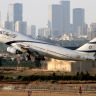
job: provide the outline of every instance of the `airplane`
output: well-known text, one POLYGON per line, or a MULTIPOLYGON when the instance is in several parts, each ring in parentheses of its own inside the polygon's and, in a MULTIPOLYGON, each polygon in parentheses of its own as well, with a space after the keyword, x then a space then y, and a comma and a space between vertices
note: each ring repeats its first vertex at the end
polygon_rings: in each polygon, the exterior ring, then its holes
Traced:
POLYGON ((17 54, 28 53, 28 58, 29 60, 31 55, 36 56, 39 58, 43 58, 43 56, 44 56, 56 59, 63 60, 81 61, 89 61, 87 60, 95 61, 96 59, 96 38, 87 43, 75 50, 73 50, 65 48, 55 45, 45 42, 38 40, 33 39, 24 35, 20 33, 11 31, 3 28, 0 28, 0 42, 9 45, 7 48, 7 51, 13 54, 17 54))

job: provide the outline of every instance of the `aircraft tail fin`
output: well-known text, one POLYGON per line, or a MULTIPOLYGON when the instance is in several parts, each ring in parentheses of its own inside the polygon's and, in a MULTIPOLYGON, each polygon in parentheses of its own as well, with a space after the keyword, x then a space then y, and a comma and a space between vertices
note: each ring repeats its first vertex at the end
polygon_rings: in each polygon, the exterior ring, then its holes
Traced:
POLYGON ((81 52, 85 52, 92 53, 96 53, 96 38, 93 39, 89 42, 78 48, 77 50, 81 52))

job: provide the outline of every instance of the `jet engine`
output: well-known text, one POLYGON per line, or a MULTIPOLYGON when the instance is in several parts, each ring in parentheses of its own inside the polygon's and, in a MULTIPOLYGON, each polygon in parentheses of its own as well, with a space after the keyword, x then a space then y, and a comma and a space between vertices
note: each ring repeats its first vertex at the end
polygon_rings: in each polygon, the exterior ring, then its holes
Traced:
POLYGON ((13 47, 7 47, 7 52, 14 54, 21 54, 22 52, 18 50, 13 47))

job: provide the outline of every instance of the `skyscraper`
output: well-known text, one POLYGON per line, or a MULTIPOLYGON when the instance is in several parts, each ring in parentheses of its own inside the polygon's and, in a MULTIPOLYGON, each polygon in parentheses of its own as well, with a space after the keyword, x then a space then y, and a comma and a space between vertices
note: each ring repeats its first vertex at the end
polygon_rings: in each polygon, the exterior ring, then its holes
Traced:
POLYGON ((83 34, 83 30, 85 23, 85 16, 84 9, 80 8, 77 8, 73 9, 73 25, 74 29, 73 27, 74 31, 75 36, 76 35, 81 34, 79 35, 83 34))
POLYGON ((14 21, 14 8, 13 4, 9 4, 8 9, 7 17, 7 21, 12 22, 14 21))
POLYGON ((25 35, 27 34, 27 23, 23 21, 16 21, 15 26, 15 31, 18 32, 19 32, 25 35))
POLYGON ((50 13, 51 17, 50 15, 51 19, 50 21, 51 25, 52 37, 54 38, 62 34, 61 27, 61 5, 54 4, 53 6, 52 4, 51 15, 50 13))
POLYGON ((91 37, 90 35, 91 39, 92 39, 96 37, 96 23, 91 23, 90 25, 90 29, 91 37))
POLYGON ((14 6, 13 10, 14 9, 13 13, 14 12, 13 16, 14 22, 15 23, 17 21, 22 21, 23 20, 22 17, 23 12, 22 5, 21 3, 15 3, 14 6))
POLYGON ((37 26, 33 25, 31 27, 31 34, 32 38, 36 38, 36 27, 37 26))
POLYGON ((52 19, 49 19, 49 23, 51 26, 52 36, 53 38, 58 37, 64 34, 66 34, 70 32, 70 1, 61 1, 61 3, 60 4, 56 4, 52 5, 51 14, 49 15, 50 16, 48 17, 52 19))
POLYGON ((13 17, 13 4, 9 4, 8 8, 7 17, 7 18, 4 25, 5 28, 10 30, 13 31, 14 31, 14 24, 13 20, 14 22, 13 17))
POLYGON ((65 33, 69 33, 70 29, 70 1, 61 1, 61 16, 63 17, 61 17, 62 31, 63 35, 65 33))

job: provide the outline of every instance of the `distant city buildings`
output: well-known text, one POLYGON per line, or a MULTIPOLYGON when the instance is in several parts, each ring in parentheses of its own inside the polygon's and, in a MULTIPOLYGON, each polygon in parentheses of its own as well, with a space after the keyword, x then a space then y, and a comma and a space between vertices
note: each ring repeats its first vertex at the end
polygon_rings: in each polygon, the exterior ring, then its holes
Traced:
POLYGON ((85 20, 85 16, 84 9, 80 8, 76 8, 74 9, 73 10, 73 34, 75 34, 77 36, 82 36, 84 34, 85 20))
POLYGON ((13 15, 14 23, 16 23, 16 21, 23 21, 23 15, 22 17, 23 13, 23 7, 21 3, 15 3, 13 6, 13 12, 14 14, 13 15))
POLYGON ((61 36, 61 37, 64 36, 65 33, 68 37, 68 33, 69 35, 70 38, 70 32, 72 35, 74 39, 74 37, 79 38, 87 38, 88 25, 85 23, 85 10, 82 8, 77 8, 73 9, 73 19, 72 17, 73 21, 72 19, 73 23, 71 25, 70 20, 70 1, 68 1, 64 0, 66 1, 61 1, 60 4, 53 4, 49 10, 50 10, 49 13, 49 19, 48 21, 49 27, 51 30, 51 35, 53 39, 57 38, 61 36))
POLYGON ((5 28, 10 30, 13 31, 14 31, 14 25, 13 27, 14 23, 9 21, 5 21, 5 25, 4 26, 5 28))
POLYGON ((9 4, 7 16, 7 20, 5 22, 4 26, 5 28, 10 30, 13 31, 19 32, 25 35, 27 34, 27 22, 23 21, 23 5, 20 3, 17 3, 13 4, 9 4))
POLYGON ((14 31, 14 23, 10 20, 9 15, 9 13, 7 13, 7 21, 6 19, 4 27, 7 29, 14 31))
POLYGON ((58 36, 62 34, 61 21, 61 6, 56 4, 54 5, 52 5, 50 9, 50 12, 52 13, 48 13, 52 16, 49 17, 49 21, 51 26, 51 29, 50 27, 52 34, 52 38, 56 38, 58 36))
POLYGON ((91 23, 90 26, 90 32, 89 30, 90 34, 89 37, 90 35, 90 39, 92 39, 96 37, 96 23, 91 23))
POLYGON ((69 34, 64 34, 61 36, 59 36, 61 37, 57 39, 61 40, 69 40, 69 41, 73 40, 73 37, 71 33, 69 34))
POLYGON ((14 22, 14 4, 9 4, 8 9, 7 16, 7 20, 10 22, 14 22))
MULTIPOLYGON (((70 1, 64 0, 60 0, 62 1, 58 4, 53 4, 49 7, 48 14, 48 27, 44 27, 36 29, 38 27, 33 24, 29 29, 29 26, 27 26, 27 24, 27 22, 23 20, 23 7, 22 3, 19 3, 9 4, 8 9, 6 21, 4 23, 4 27, 7 29, 14 31, 19 32, 25 35, 28 35, 29 32, 30 33, 29 36, 35 39, 37 38, 37 34, 38 36, 38 38, 42 38, 42 39, 44 38, 56 40, 66 40, 83 39, 89 39, 87 40, 93 39, 96 35, 96 28, 95 30, 96 24, 94 23, 90 24, 90 26, 89 28, 87 23, 86 25, 85 18, 85 10, 82 8, 74 8, 72 11, 73 14, 72 19, 72 23, 70 19, 71 18, 70 9, 70 1), (27 28, 28 27, 28 33, 27 32, 27 28)), ((1 15, 0 17, 1 18, 1 15)), ((0 20, 1 22, 1 19, 0 20)))
POLYGON ((69 33, 70 27, 70 1, 61 1, 61 3, 59 4, 53 4, 50 9, 51 14, 50 12, 49 15, 50 13, 49 18, 49 20, 51 27, 50 26, 52 33, 52 38, 57 38, 55 37, 60 36, 66 33, 69 33))
POLYGON ((9 4, 8 8, 7 17, 6 21, 4 23, 4 27, 7 29, 14 31, 14 24, 13 20, 14 22, 13 15, 13 4, 9 4))
POLYGON ((70 30, 70 1, 66 1, 68 0, 64 1, 61 1, 61 22, 62 30, 63 34, 67 34, 66 33, 68 34, 70 30))
POLYGON ((36 33, 36 27, 37 26, 33 25, 31 27, 31 34, 32 38, 36 39, 37 34, 36 33))
POLYGON ((46 28, 39 28, 38 31, 38 38, 42 39, 45 38, 47 39, 51 37, 51 32, 49 28, 45 27, 46 28))
POLYGON ((26 35, 27 31, 27 23, 23 21, 16 21, 15 26, 15 31, 18 32, 22 33, 22 34, 26 35))

